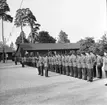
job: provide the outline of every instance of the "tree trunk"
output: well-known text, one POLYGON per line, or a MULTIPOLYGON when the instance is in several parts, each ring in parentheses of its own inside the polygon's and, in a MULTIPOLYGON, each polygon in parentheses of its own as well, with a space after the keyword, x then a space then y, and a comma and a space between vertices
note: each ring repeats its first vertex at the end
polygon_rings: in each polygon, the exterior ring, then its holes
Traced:
POLYGON ((3 20, 3 16, 2 18, 2 34, 3 46, 3 56, 2 54, 3 63, 5 63, 5 54, 4 41, 4 29, 3 20))
MULTIPOLYGON (((24 36, 22 34, 22 43, 24 43, 24 36)), ((21 23, 21 33, 23 31, 23 27, 21 23)))

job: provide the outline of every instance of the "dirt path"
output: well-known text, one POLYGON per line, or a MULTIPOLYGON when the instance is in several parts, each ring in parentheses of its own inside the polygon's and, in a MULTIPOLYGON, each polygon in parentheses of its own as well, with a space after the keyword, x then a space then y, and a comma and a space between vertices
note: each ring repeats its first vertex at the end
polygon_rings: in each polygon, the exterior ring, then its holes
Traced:
POLYGON ((0 69, 0 105, 106 105, 107 101, 107 87, 103 85, 105 84, 107 80, 105 79, 100 79, 102 80, 97 79, 93 80, 95 81, 91 83, 84 80, 82 80, 75 78, 67 76, 61 75, 54 73, 51 72, 49 73, 50 77, 48 78, 42 77, 37 75, 37 71, 35 68, 27 67, 23 68, 19 65, 16 66, 14 65, 4 69, 0 69))

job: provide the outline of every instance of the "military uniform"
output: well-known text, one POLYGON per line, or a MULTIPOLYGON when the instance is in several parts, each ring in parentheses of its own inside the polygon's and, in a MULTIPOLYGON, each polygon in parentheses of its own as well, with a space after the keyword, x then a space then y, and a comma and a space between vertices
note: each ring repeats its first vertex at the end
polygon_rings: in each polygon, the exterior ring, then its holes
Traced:
POLYGON ((77 73, 79 79, 82 79, 82 68, 81 59, 82 59, 80 55, 77 56, 77 62, 76 60, 77 64, 77 66, 78 72, 77 70, 78 75, 77 73))
POLYGON ((97 58, 96 62, 97 60, 97 68, 98 74, 98 78, 102 78, 102 71, 103 61, 102 57, 98 55, 97 58))
POLYGON ((62 59, 62 72, 65 76, 65 56, 63 54, 62 59))
POLYGON ((44 57, 43 58, 44 67, 45 73, 45 77, 48 77, 48 57, 46 56, 44 57))
POLYGON ((16 56, 14 57, 15 65, 17 65, 17 57, 16 56))
POLYGON ((91 55, 93 64, 93 77, 96 77, 96 57, 93 53, 89 54, 91 55))
POLYGON ((88 68, 86 60, 86 56, 84 55, 83 54, 81 59, 82 71, 82 79, 87 80, 87 70, 88 68))
POLYGON ((53 70, 55 73, 55 56, 53 56, 53 70))
POLYGON ((74 76, 73 67, 72 55, 70 55, 69 58, 69 65, 70 75, 73 77, 74 76))
POLYGON ((87 55, 86 59, 87 57, 87 69, 88 67, 87 72, 87 80, 91 82, 93 81, 93 63, 92 56, 91 55, 87 55))
POLYGON ((23 67, 25 67, 24 62, 24 57, 21 58, 22 66, 23 67))
POLYGON ((39 55, 37 62, 38 74, 39 75, 41 75, 41 71, 40 68, 41 70, 40 65, 41 62, 40 61, 40 56, 39 55))
POLYGON ((59 73, 58 62, 58 55, 55 56, 56 64, 56 73, 59 73))
POLYGON ((73 61, 73 65, 74 77, 78 78, 76 77, 78 77, 77 70, 77 65, 76 60, 77 58, 74 54, 72 60, 73 61))
POLYGON ((59 73, 62 74, 61 65, 61 57, 62 56, 58 55, 58 67, 59 65, 58 70, 59 68, 59 73))
POLYGON ((65 62, 66 74, 68 77, 70 75, 69 62, 69 55, 66 55, 65 58, 65 62))

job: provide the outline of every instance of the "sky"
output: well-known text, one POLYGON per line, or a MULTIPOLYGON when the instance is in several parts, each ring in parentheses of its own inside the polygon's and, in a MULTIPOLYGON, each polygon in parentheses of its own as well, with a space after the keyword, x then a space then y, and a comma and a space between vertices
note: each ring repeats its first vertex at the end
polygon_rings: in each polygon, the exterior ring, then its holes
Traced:
MULTIPOLYGON (((74 43, 78 41, 82 38, 89 37, 94 37, 96 41, 101 38, 101 37, 106 31, 107 30, 106 25, 106 0, 23 0, 22 7, 23 8, 30 8, 31 12, 32 11, 36 18, 38 23, 41 24, 40 30, 38 31, 48 31, 50 35, 57 39, 60 31, 62 30, 68 34, 68 38, 70 39, 71 43, 74 43)), ((14 25, 14 23, 4 22, 4 36, 7 41, 7 44, 9 44, 12 42, 14 42, 15 44, 16 39, 19 35, 20 31, 20 27, 18 28, 17 29, 14 25), (11 32, 11 37, 10 35, 11 32)), ((7 4, 8 2, 10 9, 10 13, 8 13, 14 17, 15 17, 16 11, 20 6, 22 0, 7 0, 7 4)), ((23 28, 26 34, 26 36, 27 38, 30 32, 30 28, 31 27, 27 26, 23 28)), ((0 42, 2 39, 1 19, 0 22, 0 42)))

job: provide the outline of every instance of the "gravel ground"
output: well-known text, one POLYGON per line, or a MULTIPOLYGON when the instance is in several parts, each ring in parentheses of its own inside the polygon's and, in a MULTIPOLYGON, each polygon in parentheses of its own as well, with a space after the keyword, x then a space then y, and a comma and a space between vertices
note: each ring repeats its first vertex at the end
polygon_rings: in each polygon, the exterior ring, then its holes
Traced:
POLYGON ((95 78, 94 80, 95 81, 91 83, 84 80, 82 80, 75 78, 50 72, 49 73, 49 77, 47 78, 39 76, 36 68, 28 67, 22 68, 21 65, 14 65, 14 63, 7 62, 6 64, 0 63, 0 105, 106 105, 107 103, 107 87, 104 85, 107 81, 106 79, 99 79, 95 78))

